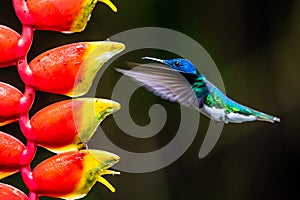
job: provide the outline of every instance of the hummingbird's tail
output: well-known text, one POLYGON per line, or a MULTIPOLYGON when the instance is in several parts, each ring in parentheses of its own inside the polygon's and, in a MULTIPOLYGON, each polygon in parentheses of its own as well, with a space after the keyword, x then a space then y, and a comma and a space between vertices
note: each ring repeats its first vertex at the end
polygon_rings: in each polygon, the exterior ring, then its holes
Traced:
POLYGON ((273 123, 282 121, 280 119, 280 118, 269 115, 255 110, 253 110, 253 115, 256 116, 257 120, 261 121, 265 121, 273 123))

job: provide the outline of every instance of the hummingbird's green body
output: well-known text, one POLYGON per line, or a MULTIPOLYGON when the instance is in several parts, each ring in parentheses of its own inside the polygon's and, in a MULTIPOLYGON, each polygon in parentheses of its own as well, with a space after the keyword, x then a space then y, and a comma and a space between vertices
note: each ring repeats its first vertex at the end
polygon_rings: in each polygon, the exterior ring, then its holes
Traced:
POLYGON ((136 67, 131 70, 124 70, 118 69, 116 70, 132 78, 151 91, 155 94, 163 98, 198 110, 202 113, 216 122, 222 122, 226 123, 230 122, 235 123, 239 123, 256 120, 272 122, 280 122, 279 118, 269 115, 263 113, 242 105, 229 98, 210 82, 203 75, 198 72, 191 62, 185 59, 180 59, 164 60, 148 57, 143 57, 146 59, 158 62, 166 65, 171 68, 168 68, 150 65, 136 67))

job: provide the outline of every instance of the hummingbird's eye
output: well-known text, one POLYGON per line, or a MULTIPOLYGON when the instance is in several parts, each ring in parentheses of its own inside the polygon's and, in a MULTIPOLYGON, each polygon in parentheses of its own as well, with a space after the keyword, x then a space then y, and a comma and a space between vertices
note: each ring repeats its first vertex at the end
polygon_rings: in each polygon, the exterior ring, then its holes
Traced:
POLYGON ((181 65, 180 62, 177 61, 173 63, 175 65, 173 66, 179 67, 181 65))

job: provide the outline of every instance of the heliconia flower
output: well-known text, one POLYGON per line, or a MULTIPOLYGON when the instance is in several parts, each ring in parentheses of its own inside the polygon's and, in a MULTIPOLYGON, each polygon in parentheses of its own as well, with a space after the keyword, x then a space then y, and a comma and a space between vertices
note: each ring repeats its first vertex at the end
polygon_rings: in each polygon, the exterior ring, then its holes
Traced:
POLYGON ((98 1, 102 2, 106 4, 116 13, 117 9, 110 0, 27 0, 28 15, 18 15, 23 24, 29 25, 36 29, 43 30, 50 30, 68 33, 77 32, 84 30, 95 6, 98 1))
POLYGON ((25 136, 30 140, 41 146, 50 150, 56 153, 79 149, 82 149, 84 144, 92 137, 100 123, 109 115, 119 110, 120 108, 120 104, 111 100, 96 98, 80 98, 67 100, 55 103, 44 108, 35 114, 30 120, 31 126, 30 134, 25 136))
POLYGON ((8 84, 1 82, 0 83, 0 126, 2 126, 13 122, 17 120, 18 119, 19 109, 20 100, 23 95, 18 89, 8 84))
POLYGON ((26 148, 23 143, 14 137, 10 135, 0 131, 0 179, 2 179, 19 171, 21 167, 20 163, 20 159, 22 155, 23 152, 26 148))
POLYGON ((123 44, 109 41, 102 41, 100 42, 83 42, 65 45, 48 51, 43 53, 34 59, 29 65, 31 72, 27 74, 19 70, 20 75, 25 83, 39 90, 47 92, 66 95, 74 97, 83 95, 88 92, 94 78, 104 63, 117 54, 122 51, 125 47, 123 44))
POLYGON ((6 200, 28 200, 28 198, 23 192, 16 188, 10 185, 2 183, 0 183, 0 195, 1 199, 6 200))
POLYGON ((18 42, 20 38, 20 36, 18 33, 11 29, 5 26, 1 25, 0 26, 0 67, 3 66, 7 66, 16 62, 17 56, 18 42))
POLYGON ((34 168, 33 173, 32 171, 33 183, 29 189, 41 196, 46 196, 67 199, 76 199, 84 197, 90 190, 97 181, 102 183, 106 186, 113 192, 115 191, 114 187, 105 179, 100 176, 108 174, 119 174, 119 172, 115 172, 108 169, 119 161, 119 156, 105 151, 95 150, 83 150, 79 151, 75 151, 59 154, 44 161, 34 168))

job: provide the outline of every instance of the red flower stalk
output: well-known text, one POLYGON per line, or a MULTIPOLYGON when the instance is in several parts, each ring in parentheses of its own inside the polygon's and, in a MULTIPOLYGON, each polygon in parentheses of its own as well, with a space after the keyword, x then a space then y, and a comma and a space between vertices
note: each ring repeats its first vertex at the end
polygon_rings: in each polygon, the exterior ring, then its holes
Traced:
MULTIPOLYGON (((27 55, 32 42, 35 29, 56 31, 69 33, 82 31, 85 27, 92 11, 98 1, 94 0, 12 0, 17 15, 22 24, 22 33, 20 34, 5 26, 0 25, 0 67, 16 65, 20 76, 25 84, 25 90, 23 94, 16 88, 0 81, 0 126, 19 120, 20 129, 27 140, 26 146, 16 138, 0 131, 0 179, 4 178, 21 170, 22 178, 29 190, 28 197, 16 188, 0 183, 0 199, 11 200, 38 200, 39 196, 46 196, 62 198, 79 198, 85 196, 97 181, 101 182, 114 192, 113 187, 101 176, 107 174, 120 174, 107 169, 119 161, 119 157, 111 153, 98 150, 80 150, 91 137, 102 120, 120 108, 119 104, 110 100, 95 98, 82 98, 57 102, 41 110, 29 120, 29 112, 35 97, 35 90, 76 97, 87 93, 95 76, 104 63, 125 48, 123 44, 109 41, 101 42, 83 42, 67 45, 50 50, 36 57, 29 65, 27 61, 27 55), (30 164, 36 152, 37 144, 55 152, 64 152, 46 160, 38 165, 32 173, 30 164)), ((98 0, 107 4, 116 12, 116 7, 108 0, 98 0)))

